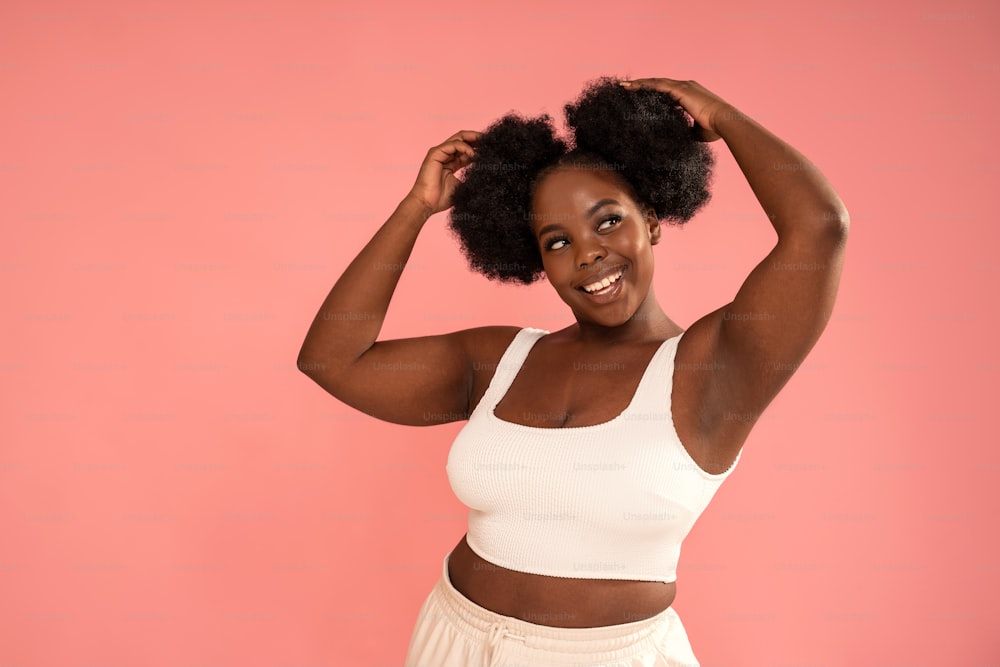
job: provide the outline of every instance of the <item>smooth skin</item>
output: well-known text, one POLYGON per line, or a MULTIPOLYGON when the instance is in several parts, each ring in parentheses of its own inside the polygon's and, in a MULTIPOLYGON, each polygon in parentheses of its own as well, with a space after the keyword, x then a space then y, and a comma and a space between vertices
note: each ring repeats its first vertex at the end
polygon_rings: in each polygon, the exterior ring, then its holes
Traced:
MULTIPOLYGON (((691 323, 677 347, 671 410, 678 435, 697 465, 714 474, 728 470, 757 420, 816 343, 831 315, 840 279, 849 224, 847 209, 825 177, 799 152, 695 81, 652 78, 629 81, 631 88, 648 87, 673 95, 694 121, 693 130, 701 141, 725 141, 778 236, 775 247, 750 273, 731 302, 691 323)), ((652 286, 654 259, 652 247, 661 241, 661 228, 651 209, 642 210, 613 172, 561 167, 538 185, 533 204, 533 224, 548 281, 571 310, 576 323, 538 339, 494 414, 500 419, 540 427, 569 427, 603 423, 620 414, 629 403, 650 358, 663 341, 684 331, 660 307, 652 286), (597 300, 578 288, 623 267, 625 271, 613 297, 597 300), (574 382, 579 364, 603 363, 602 382, 574 382), (604 198, 616 200, 588 214, 591 207, 604 198)), ((477 327, 441 335, 382 341, 377 339, 393 291, 420 229, 429 217, 450 207, 458 171, 471 161, 480 132, 462 130, 428 151, 412 189, 334 285, 308 332, 298 359, 299 368, 336 398, 377 418, 400 424, 427 425, 466 419, 485 392, 497 363, 520 326, 477 327)), ((677 583, 552 577, 510 570, 490 563, 470 550, 464 536, 449 556, 449 575, 454 586, 474 603, 496 612, 540 624, 564 627, 594 627, 635 621, 655 615, 673 603, 677 583)))

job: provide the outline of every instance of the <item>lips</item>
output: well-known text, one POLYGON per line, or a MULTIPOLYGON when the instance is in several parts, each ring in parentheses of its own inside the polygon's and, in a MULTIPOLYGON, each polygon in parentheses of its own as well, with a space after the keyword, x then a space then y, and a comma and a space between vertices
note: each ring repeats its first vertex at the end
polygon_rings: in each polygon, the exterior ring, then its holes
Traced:
POLYGON ((584 284, 576 288, 586 296, 587 301, 596 304, 604 304, 618 299, 623 289, 627 267, 622 266, 609 272, 605 272, 593 278, 588 278, 584 284), (587 291, 586 287, 594 287, 601 285, 593 291, 587 291), (609 281, 615 277, 614 283, 609 281))
POLYGON ((593 277, 587 279, 575 288, 590 294, 598 293, 606 290, 621 280, 626 268, 625 266, 619 266, 603 272, 593 277))

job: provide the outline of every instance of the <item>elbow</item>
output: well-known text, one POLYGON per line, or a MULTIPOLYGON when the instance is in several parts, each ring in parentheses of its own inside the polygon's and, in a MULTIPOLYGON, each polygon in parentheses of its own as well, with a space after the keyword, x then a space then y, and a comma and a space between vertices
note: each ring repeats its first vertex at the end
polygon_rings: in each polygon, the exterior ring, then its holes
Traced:
POLYGON ((309 376, 314 373, 322 371, 326 368, 326 364, 319 360, 313 355, 312 355, 303 347, 300 351, 296 362, 296 366, 298 370, 309 376))
POLYGON ((849 233, 850 223, 850 217, 847 209, 842 207, 822 212, 820 217, 821 223, 818 227, 821 236, 838 244, 845 242, 849 233))
POLYGON ((834 234, 842 235, 846 237, 848 233, 850 225, 850 215, 845 205, 838 200, 837 205, 825 212, 823 218, 828 224, 834 234))
POLYGON ((307 375, 311 375, 320 372, 326 371, 329 367, 329 354, 330 348, 321 344, 307 336, 300 347, 296 361, 296 368, 307 375))
POLYGON ((840 207, 825 207, 805 212, 801 211, 783 218, 781 224, 777 224, 772 215, 772 222, 778 232, 779 241, 802 242, 809 244, 833 242, 839 244, 845 241, 848 235, 850 226, 850 218, 846 208, 840 207))
POLYGON ((845 208, 838 212, 833 219, 833 223, 837 234, 838 234, 845 239, 848 235, 850 224, 850 218, 849 213, 845 208))
POLYGON ((307 350, 299 353, 296 363, 297 369, 335 398, 342 400, 342 394, 350 385, 350 377, 348 368, 333 359, 316 354, 307 350))

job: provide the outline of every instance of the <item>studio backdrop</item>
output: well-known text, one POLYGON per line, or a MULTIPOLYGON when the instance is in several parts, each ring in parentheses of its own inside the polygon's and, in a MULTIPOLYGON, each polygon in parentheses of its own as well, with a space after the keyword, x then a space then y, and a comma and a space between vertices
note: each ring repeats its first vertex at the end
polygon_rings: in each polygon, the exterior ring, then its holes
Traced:
MULTIPOLYGON (((451 492, 444 470, 449 446, 462 422, 415 428, 378 421, 335 400, 295 366, 311 320, 334 282, 409 190, 427 150, 461 129, 481 130, 504 113, 550 114, 562 128, 562 107, 596 76, 693 78, 802 152, 826 174, 850 211, 851 225, 839 297, 824 334, 749 435, 740 462, 682 546, 675 604, 703 666, 1000 665, 995 606, 999 561, 994 531, 1000 463, 996 434, 997 141, 998 9, 987 3, 673 3, 658 2, 433 4, 380 2, 20 2, 0 5, 0 190, 0 301, 4 319, 0 374, 0 665, 351 665, 400 666, 418 609, 465 528, 466 510, 451 492)), ((667 226, 656 252, 655 290, 666 313, 683 327, 730 301, 750 271, 771 250, 777 237, 724 142, 716 141, 712 200, 683 228, 667 226)), ((494 324, 560 329, 573 317, 548 284, 502 286, 470 271, 442 212, 427 222, 400 280, 380 337, 410 337, 494 324)))

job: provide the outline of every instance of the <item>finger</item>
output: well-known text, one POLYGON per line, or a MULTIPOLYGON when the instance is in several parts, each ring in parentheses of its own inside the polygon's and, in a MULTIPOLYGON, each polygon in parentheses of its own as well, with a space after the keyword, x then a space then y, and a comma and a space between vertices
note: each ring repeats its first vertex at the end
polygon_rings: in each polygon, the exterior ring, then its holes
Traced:
POLYGON ((466 163, 472 160, 475 154, 471 146, 457 140, 454 140, 441 145, 432 150, 432 158, 443 165, 450 165, 457 162, 462 163, 466 163))
POLYGON ((456 139, 460 139, 473 142, 479 139, 482 133, 477 131, 467 130, 462 130, 457 132, 447 139, 446 141, 450 141, 456 139))
POLYGON ((456 140, 448 143, 451 149, 449 153, 453 159, 472 159, 475 155, 475 149, 471 146, 464 142, 456 140))
POLYGON ((627 80, 622 82, 624 84, 641 87, 654 86, 660 83, 671 84, 675 84, 679 81, 660 77, 662 78, 643 78, 627 80))
POLYGON ((453 137, 447 140, 440 145, 445 146, 455 146, 459 147, 463 150, 474 152, 474 147, 471 145, 470 140, 474 142, 476 140, 470 137, 460 138, 453 137))
POLYGON ((457 139, 451 139, 435 147, 431 148, 429 152, 440 154, 450 157, 453 157, 459 154, 474 156, 475 152, 474 148, 465 142, 457 139))

